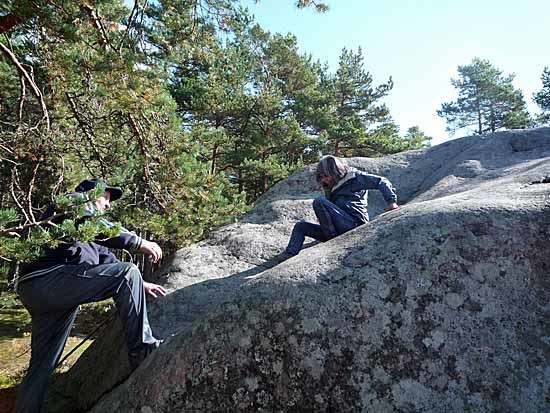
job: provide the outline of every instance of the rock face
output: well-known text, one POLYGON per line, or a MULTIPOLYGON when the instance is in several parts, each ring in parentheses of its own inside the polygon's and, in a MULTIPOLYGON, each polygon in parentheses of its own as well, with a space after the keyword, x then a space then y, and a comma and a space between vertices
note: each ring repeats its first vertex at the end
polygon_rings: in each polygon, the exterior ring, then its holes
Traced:
POLYGON ((58 385, 54 394, 58 410, 89 409, 96 412, 247 411, 282 412, 292 411, 439 412, 550 412, 550 183, 530 184, 550 175, 550 127, 457 139, 432 148, 375 159, 355 158, 348 161, 354 167, 388 177, 397 189, 402 208, 380 216, 384 202, 376 191, 370 193, 371 222, 328 242, 312 245, 293 258, 269 269, 269 259, 284 249, 293 224, 302 217, 313 221, 311 202, 319 193, 312 177, 313 166, 307 167, 272 188, 243 219, 216 231, 208 240, 178 252, 162 270, 162 279, 172 294, 150 306, 152 325, 157 333, 169 339, 125 381, 119 384, 127 374, 125 348, 118 324, 105 332, 58 385))

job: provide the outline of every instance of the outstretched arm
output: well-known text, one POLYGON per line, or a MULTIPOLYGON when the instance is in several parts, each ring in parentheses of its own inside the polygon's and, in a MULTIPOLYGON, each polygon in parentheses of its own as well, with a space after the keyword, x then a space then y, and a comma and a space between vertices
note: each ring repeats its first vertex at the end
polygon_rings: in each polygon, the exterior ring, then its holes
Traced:
POLYGON ((382 193, 383 197, 387 204, 385 211, 390 211, 399 208, 397 201, 397 196, 393 187, 390 181, 386 178, 380 176, 368 174, 362 172, 358 172, 357 177, 362 186, 366 189, 377 189, 382 193))

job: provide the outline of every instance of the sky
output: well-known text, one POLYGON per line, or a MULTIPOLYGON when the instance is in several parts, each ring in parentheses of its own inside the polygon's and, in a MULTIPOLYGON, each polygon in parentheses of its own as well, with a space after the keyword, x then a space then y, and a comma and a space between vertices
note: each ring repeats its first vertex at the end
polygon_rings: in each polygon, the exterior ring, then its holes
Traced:
POLYGON ((241 0, 264 29, 284 34, 291 33, 296 36, 300 52, 312 55, 313 59, 328 63, 332 72, 336 71, 342 48, 357 50, 361 46, 365 60, 365 67, 375 79, 373 85, 385 83, 391 75, 395 86, 384 101, 404 134, 409 127, 417 125, 428 135, 433 137, 432 144, 438 144, 452 138, 446 131, 446 121, 435 114, 441 103, 456 100, 457 94, 449 79, 458 78, 457 66, 469 64, 476 57, 488 60, 506 75, 515 74, 514 86, 522 91, 530 112, 539 114, 539 108, 532 100, 533 93, 542 89, 541 75, 545 67, 550 65, 550 0, 326 0, 331 10, 321 14, 311 9, 299 10, 294 6, 295 0, 262 0, 257 4, 252 0, 241 0))

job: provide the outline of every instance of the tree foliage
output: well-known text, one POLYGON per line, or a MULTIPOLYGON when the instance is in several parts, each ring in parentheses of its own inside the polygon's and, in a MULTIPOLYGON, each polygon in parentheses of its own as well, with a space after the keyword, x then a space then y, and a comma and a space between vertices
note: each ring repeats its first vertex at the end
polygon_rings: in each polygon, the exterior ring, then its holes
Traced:
POLYGON ((55 207, 50 211, 51 215, 31 223, 15 225, 12 224, 22 221, 16 210, 11 208, 0 210, 0 257, 9 264, 1 269, 13 268, 19 261, 26 261, 38 258, 42 252, 42 247, 47 246, 51 248, 55 248, 62 244, 71 244, 78 240, 83 242, 92 241, 98 238, 110 238, 119 234, 121 230, 120 224, 107 224, 100 212, 90 215, 90 211, 94 210, 93 204, 97 198, 104 194, 105 187, 101 185, 82 196, 77 197, 61 195, 55 197, 54 203, 55 207), (86 221, 82 218, 86 216, 86 221))
MULTIPOLYGON (((168 90, 166 68, 169 64, 166 51, 173 40, 161 30, 173 24, 168 13, 159 14, 158 7, 140 7, 137 2, 130 11, 121 0, 105 0, 92 6, 87 3, 45 3, 43 8, 30 7, 36 13, 16 27, 0 43, 3 53, 0 80, 3 86, 0 132, 2 195, 0 208, 16 208, 24 225, 36 223, 41 210, 52 200, 51 196, 70 190, 83 178, 91 176, 102 177, 126 189, 125 205, 116 209, 116 218, 156 236, 176 247, 200 238, 210 228, 244 211, 244 199, 224 175, 211 176, 208 167, 198 160, 198 147, 188 137, 176 112, 176 105, 168 90)), ((194 16, 192 7, 183 15, 198 25, 197 31, 216 26, 217 20, 194 16)), ((194 36, 200 39, 208 37, 188 32, 189 44, 194 36)))
POLYGON ((501 129, 524 128, 531 126, 531 120, 521 90, 515 89, 513 85, 514 75, 504 76, 502 71, 493 66, 490 61, 474 58, 470 64, 458 67, 459 79, 451 79, 451 83, 458 90, 458 97, 456 101, 443 103, 441 109, 437 111, 438 115, 446 119, 448 125, 447 130, 454 134, 458 129, 467 128, 474 128, 474 133, 483 134, 501 129))
MULTIPOLYGON (((401 137, 381 99, 391 91, 392 81, 374 87, 371 74, 364 68, 362 51, 343 50, 337 73, 299 52, 295 36, 269 33, 258 26, 236 0, 144 1, 103 0, 70 2, 58 0, 20 0, 4 3, 0 11, 0 158, 0 229, 11 226, 25 230, 1 233, 0 255, 7 263, 34 258, 40 244, 56 242, 61 234, 71 233, 88 239, 95 231, 93 226, 72 227, 70 218, 60 234, 51 228, 41 229, 39 216, 46 206, 86 177, 99 177, 126 189, 124 198, 114 204, 111 220, 119 220, 174 249, 203 237, 209 230, 239 215, 270 186, 304 164, 316 161, 320 153, 335 153, 346 156, 372 156, 425 146, 427 140, 419 130, 401 137)), ((295 6, 327 10, 324 2, 298 0, 295 6)))
POLYGON ((326 136, 328 145, 332 146, 332 151, 336 156, 351 155, 356 148, 359 141, 364 141, 369 128, 379 122, 383 122, 390 115, 387 107, 379 102, 392 89, 393 85, 391 78, 384 84, 374 87, 372 75, 364 67, 364 59, 361 49, 356 52, 344 48, 340 56, 339 65, 335 74, 323 73, 320 80, 321 96, 324 105, 322 115, 316 125, 318 130, 326 136))
POLYGON ((255 199, 275 182, 303 163, 316 144, 315 138, 307 135, 298 121, 304 118, 299 102, 311 91, 311 85, 315 85, 316 77, 311 61, 298 54, 296 40, 293 36, 272 35, 256 25, 252 25, 235 34, 233 38, 220 45, 203 61, 180 61, 173 77, 172 87, 181 115, 201 146, 203 159, 210 163, 212 174, 223 171, 238 185, 239 190, 245 190, 251 199, 255 199))
MULTIPOLYGON (((316 0, 295 0, 295 3, 296 7, 301 8, 314 7, 317 11, 321 12, 325 12, 329 10, 329 7, 327 3, 322 1, 316 0)), ((260 0, 254 0, 257 2, 255 3, 260 3, 260 0)))
POLYGON ((541 108, 542 112, 539 121, 541 123, 546 123, 550 122, 550 67, 545 67, 541 76, 541 80, 543 85, 542 89, 534 94, 533 97, 534 102, 541 108))

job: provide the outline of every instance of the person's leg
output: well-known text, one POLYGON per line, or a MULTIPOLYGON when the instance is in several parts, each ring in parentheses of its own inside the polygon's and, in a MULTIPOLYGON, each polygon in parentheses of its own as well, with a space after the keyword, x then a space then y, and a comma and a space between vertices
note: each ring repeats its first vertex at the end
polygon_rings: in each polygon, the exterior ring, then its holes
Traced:
POLYGON ((49 379, 59 361, 78 310, 74 308, 59 312, 55 312, 37 315, 33 315, 32 320, 31 355, 30 363, 24 380, 19 387, 15 409, 15 413, 36 413, 42 410, 47 391, 49 379))
POLYGON ((38 412, 37 407, 43 404, 49 378, 53 371, 65 344, 75 317, 78 305, 86 303, 100 301, 113 297, 124 326, 130 361, 135 354, 141 361, 143 350, 158 346, 159 342, 152 333, 147 316, 142 277, 137 267, 130 263, 112 263, 97 266, 81 265, 68 265, 45 275, 21 283, 18 290, 21 300, 32 316, 32 350, 31 363, 17 402, 18 412, 38 412))
POLYGON ((311 223, 305 221, 301 221, 296 223, 291 234, 289 242, 285 251, 291 255, 297 255, 301 249, 305 240, 306 236, 313 238, 319 241, 326 241, 327 239, 320 225, 311 223))
POLYGON ((331 239, 348 231, 358 226, 359 224, 352 216, 324 197, 318 197, 313 202, 313 208, 319 222, 321 228, 327 239, 331 239))
POLYGON ((112 297, 114 300, 125 331, 128 350, 130 354, 141 349, 145 345, 159 342, 153 335, 148 320, 143 282, 139 269, 132 263, 119 262, 94 266, 70 274, 66 281, 67 288, 74 287, 70 299, 76 304, 100 301, 112 297))

